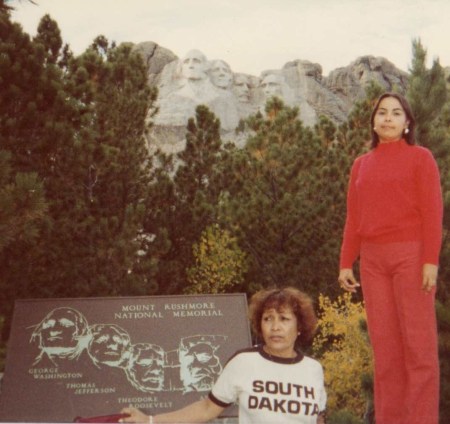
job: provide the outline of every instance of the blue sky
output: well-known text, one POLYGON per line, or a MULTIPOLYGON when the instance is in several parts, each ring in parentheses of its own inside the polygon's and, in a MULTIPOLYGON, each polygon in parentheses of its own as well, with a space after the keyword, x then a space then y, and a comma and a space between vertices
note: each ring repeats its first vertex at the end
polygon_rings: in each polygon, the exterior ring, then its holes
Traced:
POLYGON ((95 37, 100 34, 117 43, 128 41, 135 42, 153 41, 181 57, 189 50, 195 48, 201 51, 210 59, 223 59, 229 63, 233 71, 259 75, 263 70, 280 68, 290 61, 300 59, 318 63, 322 66, 324 77, 333 69, 347 65, 362 55, 383 56, 405 72, 410 65, 412 40, 419 37, 428 52, 429 65, 437 56, 443 66, 450 66, 450 1, 446 0, 87 0, 34 0, 35 5, 26 0, 9 0, 10 4, 17 9, 12 14, 12 20, 21 24, 27 33, 34 35, 39 21, 46 12, 56 20, 61 30, 63 39, 77 55, 85 50, 95 37))

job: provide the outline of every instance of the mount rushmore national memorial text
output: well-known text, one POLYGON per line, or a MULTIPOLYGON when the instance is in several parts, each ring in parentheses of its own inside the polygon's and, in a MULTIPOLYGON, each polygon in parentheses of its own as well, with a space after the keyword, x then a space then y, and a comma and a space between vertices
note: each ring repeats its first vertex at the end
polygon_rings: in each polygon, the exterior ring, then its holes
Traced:
MULTIPOLYGON (((70 299, 45 299, 16 301, 0 402, 0 421, 13 422, 72 422, 76 416, 88 417, 112 414, 130 405, 146 411, 161 412, 181 407, 208 394, 229 357, 237 350, 252 345, 247 317, 247 303, 245 294, 203 295, 70 299)), ((237 411, 231 407, 224 416, 236 415, 237 411)))
POLYGON ((195 108, 201 104, 206 105, 220 120, 223 137, 231 139, 240 120, 258 112, 264 113, 265 104, 270 97, 277 96, 287 105, 299 107, 299 117, 305 126, 313 126, 322 114, 338 124, 345 121, 355 100, 365 97, 365 88, 370 81, 375 82, 386 90, 397 88, 404 91, 407 85, 407 74, 397 68, 385 58, 369 56, 362 56, 347 66, 332 70, 327 77, 323 76, 321 65, 304 60, 294 60, 287 63, 279 69, 265 70, 258 76, 234 72, 227 63, 219 58, 209 58, 202 52, 194 48, 179 58, 172 52, 152 42, 144 42, 133 46, 141 55, 148 67, 148 80, 150 85, 158 87, 158 112, 152 119, 154 125, 149 136, 150 140, 163 150, 173 153, 182 149, 186 126, 188 119, 195 116, 195 108))

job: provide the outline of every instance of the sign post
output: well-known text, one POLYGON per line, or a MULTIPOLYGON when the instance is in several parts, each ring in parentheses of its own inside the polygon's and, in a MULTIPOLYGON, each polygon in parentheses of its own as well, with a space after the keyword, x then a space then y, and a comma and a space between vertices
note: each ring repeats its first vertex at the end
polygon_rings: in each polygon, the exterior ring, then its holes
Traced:
MULTIPOLYGON (((157 414, 179 408, 206 396, 229 358, 235 351, 252 345, 247 315, 247 303, 245 294, 220 294, 215 295, 161 296, 145 297, 23 300, 16 301, 0 398, 0 421, 15 422, 71 422, 77 417, 99 416, 118 413, 122 408, 131 405, 148 413, 157 414)), ((236 408, 229 408, 224 416, 236 416, 236 408)))

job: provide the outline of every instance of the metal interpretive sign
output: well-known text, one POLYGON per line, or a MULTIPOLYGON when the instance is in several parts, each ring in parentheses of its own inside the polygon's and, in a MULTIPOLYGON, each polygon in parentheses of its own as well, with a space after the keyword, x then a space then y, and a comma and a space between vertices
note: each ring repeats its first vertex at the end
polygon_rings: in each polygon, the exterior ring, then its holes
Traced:
MULTIPOLYGON (((247 315, 247 302, 245 294, 205 295, 70 299, 16 300, 0 397, 0 422, 73 422, 75 418, 106 415, 118 413, 122 408, 131 405, 151 414, 171 411, 206 396, 229 358, 235 351, 252 345, 247 315)), ((224 416, 236 415, 236 408, 231 408, 224 416)))

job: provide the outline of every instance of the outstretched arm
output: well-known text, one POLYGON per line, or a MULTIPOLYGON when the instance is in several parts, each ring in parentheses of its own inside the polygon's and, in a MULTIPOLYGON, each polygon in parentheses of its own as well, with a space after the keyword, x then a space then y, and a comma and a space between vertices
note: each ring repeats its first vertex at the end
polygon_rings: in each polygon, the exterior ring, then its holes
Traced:
POLYGON ((150 417, 139 410, 131 407, 123 409, 121 412, 129 415, 119 421, 123 423, 151 423, 155 424, 166 423, 203 423, 217 417, 225 409, 212 402, 209 398, 204 398, 185 407, 175 411, 167 413, 155 415, 151 421, 150 417))

